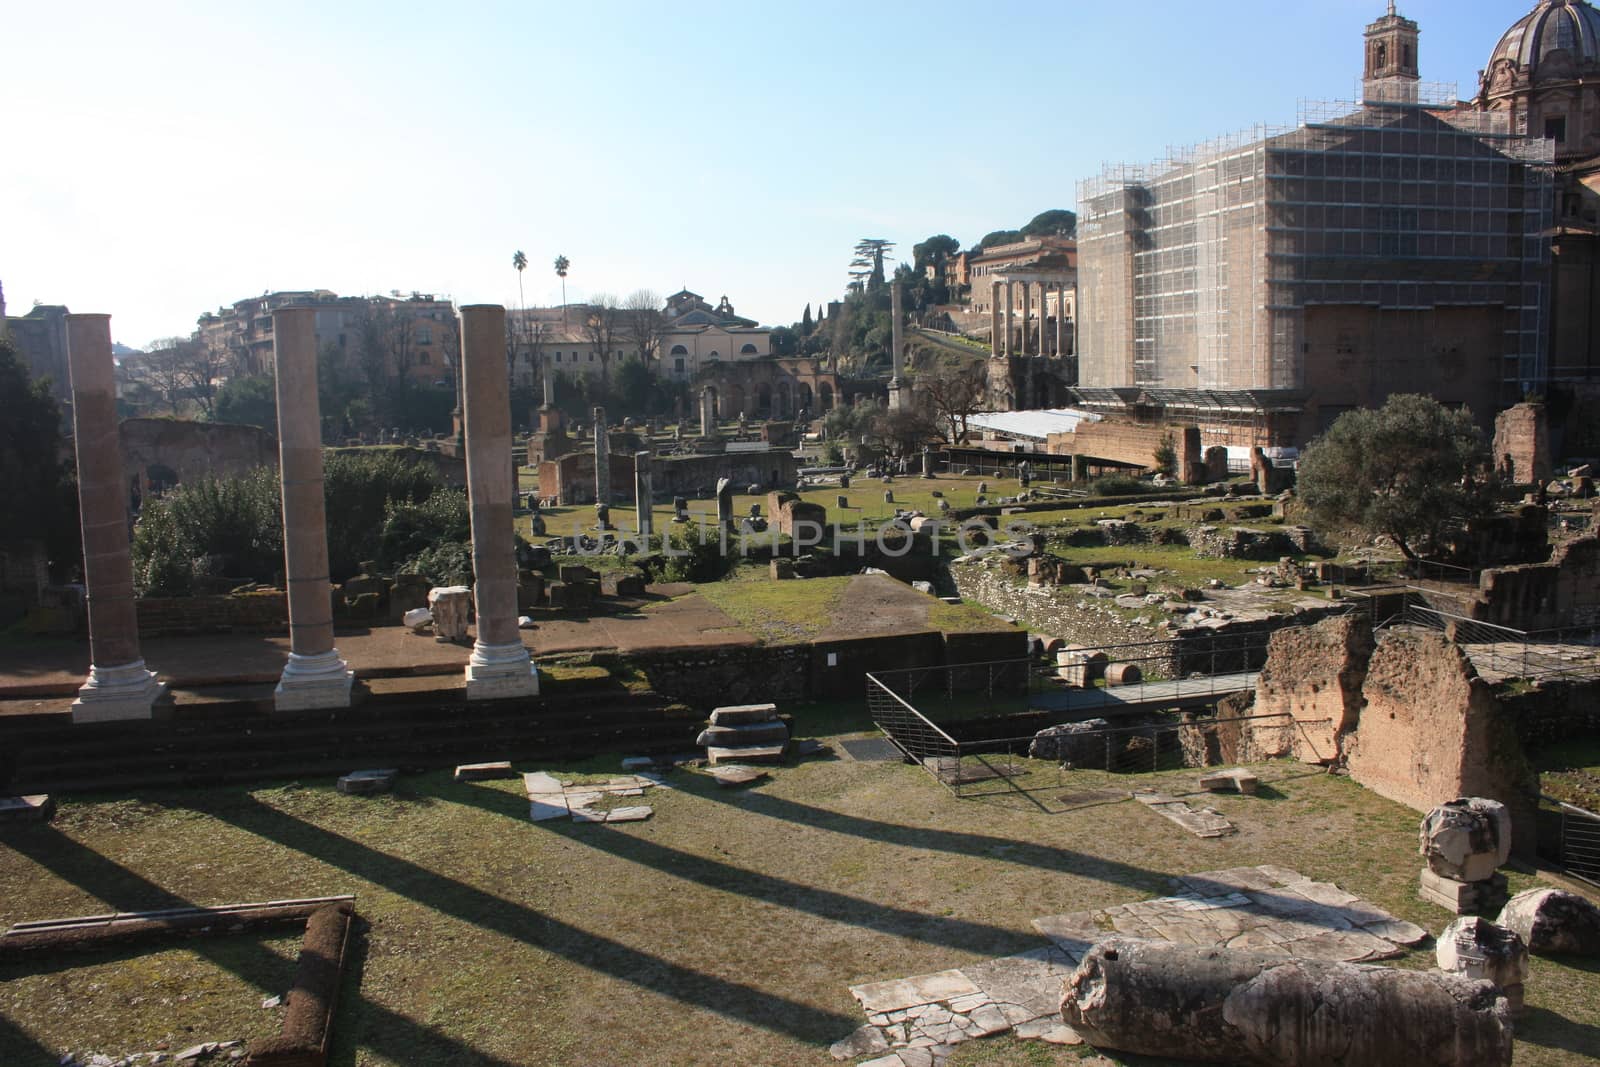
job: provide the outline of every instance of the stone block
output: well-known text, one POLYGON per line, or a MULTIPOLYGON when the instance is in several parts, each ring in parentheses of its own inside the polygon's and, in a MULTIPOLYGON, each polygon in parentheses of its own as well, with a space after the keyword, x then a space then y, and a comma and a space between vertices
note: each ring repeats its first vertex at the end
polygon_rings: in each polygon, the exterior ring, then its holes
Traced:
POLYGON ((710 725, 697 736, 695 743, 697 747, 717 746, 724 747, 754 744, 772 744, 788 742, 789 736, 788 726, 780 720, 730 725, 710 725))
POLYGON ((1466 882, 1440 875, 1425 867, 1419 875, 1419 894, 1422 898, 1447 909, 1458 915, 1474 912, 1487 912, 1500 908, 1506 901, 1506 877, 1497 872, 1487 879, 1475 882, 1466 882))
POLYGON ((375 769, 356 771, 341 777, 336 781, 336 788, 339 793, 349 795, 359 795, 383 793, 391 790, 398 775, 398 769, 375 769))
POLYGON ((453 780, 460 782, 512 778, 517 777, 509 760, 483 763, 460 765, 455 768, 453 780))
POLYGON ((600 576, 598 572, 586 566, 580 565, 564 565, 559 568, 559 576, 561 581, 567 583, 575 583, 598 580, 600 576))
POLYGON ((792 560, 780 557, 771 560, 769 564, 769 575, 772 580, 790 580, 795 578, 795 572, 792 560))
POLYGON ((1562 890, 1544 888, 1522 892, 1506 903, 1497 920, 1497 925, 1515 932, 1534 954, 1600 956, 1600 908, 1582 896, 1562 890))
POLYGON ((49 794, 35 794, 16 796, 0 796, 0 822, 46 822, 53 816, 55 809, 55 802, 49 794))
POLYGON ((1436 874, 1464 882, 1478 882, 1490 877, 1511 856, 1511 818, 1505 806, 1494 800, 1474 797, 1452 800, 1435 808, 1421 821, 1419 853, 1427 859, 1429 868, 1436 874))
POLYGON ((524 572, 519 575, 517 589, 517 606, 519 611, 527 611, 541 605, 544 600, 544 576, 535 572, 524 572))
POLYGON ((1247 795, 1256 793, 1259 785, 1259 777, 1254 773, 1241 768, 1235 768, 1203 774, 1199 780, 1200 787, 1211 792, 1225 792, 1234 791, 1247 795))
POLYGON ((428 595, 428 604, 433 620, 435 639, 441 641, 461 641, 467 637, 469 616, 472 598, 471 590, 463 585, 431 588, 428 595))
POLYGON ((707 757, 713 767, 722 763, 747 761, 754 762, 782 762, 785 756, 787 744, 760 744, 758 745, 723 746, 712 746, 707 748, 707 757))
POLYGON ((723 788, 731 788, 752 783, 768 777, 768 772, 760 768, 738 765, 713 766, 709 771, 710 776, 723 788))
POLYGON ((715 726, 732 726, 773 721, 779 718, 776 704, 770 703, 744 705, 726 706, 715 708, 710 718, 710 725, 715 726))
POLYGON ((1463 974, 1471 978, 1490 981, 1503 990, 1514 1014, 1523 1013, 1523 986, 1529 970, 1528 947, 1517 933, 1476 916, 1466 916, 1453 921, 1439 936, 1436 945, 1436 960, 1441 970, 1463 974))

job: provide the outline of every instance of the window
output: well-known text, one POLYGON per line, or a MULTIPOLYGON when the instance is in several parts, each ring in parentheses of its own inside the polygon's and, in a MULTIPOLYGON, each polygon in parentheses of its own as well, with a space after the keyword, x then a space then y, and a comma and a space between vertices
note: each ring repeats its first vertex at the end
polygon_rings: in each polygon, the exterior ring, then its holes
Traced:
POLYGON ((555 362, 559 363, 562 362, 563 354, 558 350, 555 354, 555 362))
POLYGON ((1566 124, 1565 116, 1547 117, 1544 123, 1544 138, 1553 139, 1559 143, 1565 141, 1566 124))
POLYGON ((683 357, 679 356, 674 358, 674 371, 680 373, 685 370, 685 361, 683 357))
POLYGON ((415 332, 415 339, 418 344, 431 344, 432 336, 431 328, 427 326, 420 326, 415 332))
POLYGON ((753 355, 757 354, 757 349, 755 345, 747 343, 740 348, 741 354, 746 354, 753 355))

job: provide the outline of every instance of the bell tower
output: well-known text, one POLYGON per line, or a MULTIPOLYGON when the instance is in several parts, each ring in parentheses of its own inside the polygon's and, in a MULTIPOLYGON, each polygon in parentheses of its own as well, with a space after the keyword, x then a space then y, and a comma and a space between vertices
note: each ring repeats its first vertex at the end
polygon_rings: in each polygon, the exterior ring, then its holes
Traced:
POLYGON ((1389 1, 1387 13, 1366 27, 1363 90, 1364 101, 1371 103, 1418 103, 1419 64, 1418 59, 1419 24, 1396 14, 1394 0, 1389 1))

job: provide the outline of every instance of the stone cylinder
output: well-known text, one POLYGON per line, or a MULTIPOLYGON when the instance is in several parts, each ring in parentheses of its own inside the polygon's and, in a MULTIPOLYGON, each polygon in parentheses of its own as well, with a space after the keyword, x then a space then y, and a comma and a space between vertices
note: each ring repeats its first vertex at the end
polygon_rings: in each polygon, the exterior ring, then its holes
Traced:
MULTIPOLYGON (((73 402, 73 418, 91 655, 91 671, 71 708, 74 723, 151 718, 153 704, 166 689, 145 666, 141 654, 133 582, 127 509, 127 495, 116 410, 114 367, 108 314, 73 314, 67 316, 67 352, 73 402)), ((26 508, 26 500, 12 502, 26 508)))
POLYGON ((597 406, 592 409, 594 429, 594 477, 595 501, 597 505, 610 505, 611 497, 608 425, 605 409, 597 406))
POLYGON ((274 350, 287 601, 292 649, 273 697, 277 711, 349 706, 353 677, 334 645, 326 526, 314 308, 289 306, 273 312, 274 350))
POLYGON ((505 309, 498 305, 474 305, 461 308, 465 446, 475 582, 474 588, 477 628, 475 644, 465 672, 468 700, 522 697, 538 693, 537 676, 518 630, 517 583, 510 470, 512 441, 505 336, 505 309))
POLYGON ((1094 1046, 1153 1056, 1265 1067, 1340 1063, 1376 1067, 1504 1067, 1512 1062, 1511 1007, 1491 983, 1454 974, 1274 956, 1114 938, 1095 944, 1063 987, 1063 1019, 1094 1046))
POLYGON ((639 538, 646 543, 641 544, 641 551, 648 552, 648 539, 653 535, 653 517, 652 506, 653 500, 652 453, 647 450, 636 451, 634 459, 635 471, 636 524, 639 538))

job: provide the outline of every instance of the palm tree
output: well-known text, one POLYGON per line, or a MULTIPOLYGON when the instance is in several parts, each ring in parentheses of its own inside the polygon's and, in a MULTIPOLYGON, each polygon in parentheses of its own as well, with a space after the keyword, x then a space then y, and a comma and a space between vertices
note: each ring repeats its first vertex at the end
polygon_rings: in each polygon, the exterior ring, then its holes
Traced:
POLYGON ((558 254, 554 262, 554 268, 556 273, 561 280, 562 286, 563 329, 566 329, 566 309, 567 303, 565 295, 565 280, 571 263, 566 256, 558 254))
MULTIPOLYGON (((519 316, 521 328, 525 330, 526 326, 525 298, 523 290, 523 273, 529 262, 524 252, 519 249, 514 254, 512 262, 514 267, 518 273, 519 295, 519 316)), ((515 363, 517 354, 514 350, 511 355, 511 363, 515 363)))

